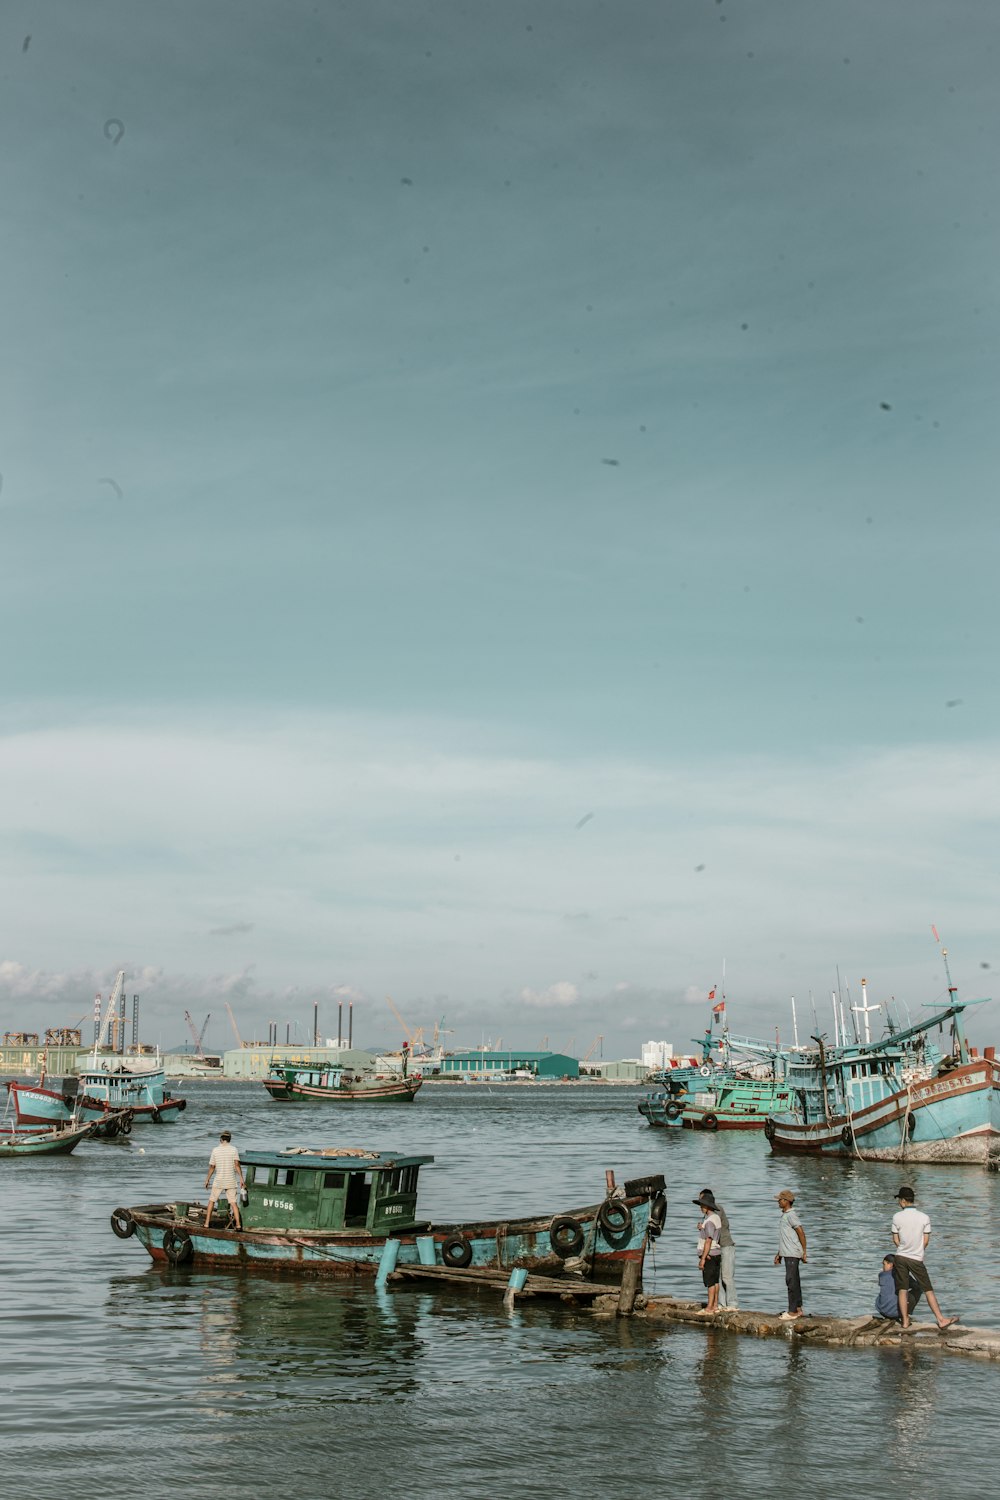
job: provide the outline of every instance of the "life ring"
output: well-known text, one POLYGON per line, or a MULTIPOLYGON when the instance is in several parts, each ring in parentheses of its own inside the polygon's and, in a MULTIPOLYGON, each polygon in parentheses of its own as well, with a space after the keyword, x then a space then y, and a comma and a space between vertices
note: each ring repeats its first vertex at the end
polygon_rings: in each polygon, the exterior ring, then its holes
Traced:
POLYGON ((765 1121, 764 1132, 766 1138, 769 1142, 773 1142, 776 1132, 775 1122, 770 1118, 765 1121))
POLYGON ((602 1203, 597 1214, 598 1223, 606 1235, 615 1237, 626 1234, 631 1230, 633 1221, 630 1206, 621 1199, 609 1198, 602 1203))
POLYGON ((466 1267, 471 1263, 473 1254, 471 1243, 460 1234, 455 1233, 449 1236, 442 1242, 441 1249, 442 1260, 447 1267, 460 1269, 466 1267))
POLYGON ((564 1258, 578 1253, 583 1247, 585 1238, 584 1231, 579 1221, 570 1216, 559 1216, 552 1220, 549 1227, 550 1243, 556 1254, 564 1258))
POLYGON ((649 1219, 650 1228, 657 1234, 661 1231, 665 1221, 667 1210, 667 1197, 662 1191, 656 1194, 650 1206, 649 1219))
POLYGON ((682 1106, 676 1102, 671 1102, 665 1106, 665 1115, 668 1120, 676 1120, 682 1114, 682 1106))
POLYGON ((183 1229, 178 1230, 168 1227, 165 1231, 163 1237, 163 1248, 168 1260, 173 1265, 180 1265, 185 1263, 193 1257, 194 1250, 193 1245, 189 1232, 183 1229))
POLYGON ((701 1124, 703 1129, 710 1131, 717 1131, 719 1123, 717 1116, 712 1113, 707 1113, 702 1119, 701 1124))
POLYGON ((117 1208, 110 1217, 111 1228, 117 1237, 125 1239, 133 1235, 136 1230, 136 1225, 130 1210, 123 1208, 117 1208))
POLYGON ((712 1070, 708 1065, 702 1065, 699 1070, 701 1076, 706 1078, 711 1076, 712 1070))

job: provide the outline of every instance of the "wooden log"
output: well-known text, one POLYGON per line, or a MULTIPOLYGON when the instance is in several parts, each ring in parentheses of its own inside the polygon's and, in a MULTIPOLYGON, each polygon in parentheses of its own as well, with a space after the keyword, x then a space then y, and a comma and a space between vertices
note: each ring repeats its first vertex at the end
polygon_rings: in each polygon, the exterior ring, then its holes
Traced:
POLYGON ((905 1332, 899 1323, 868 1316, 852 1318, 805 1315, 795 1320, 782 1320, 779 1315, 759 1311, 720 1309, 716 1314, 706 1315, 701 1304, 668 1297, 647 1298, 638 1314, 654 1322, 694 1325, 762 1338, 771 1337, 791 1338, 812 1344, 836 1347, 860 1347, 899 1346, 904 1342, 953 1354, 964 1354, 991 1360, 1000 1360, 1000 1330, 978 1329, 959 1324, 940 1331, 934 1322, 913 1323, 905 1332))
POLYGON ((617 1311, 618 1316, 630 1316, 633 1312, 640 1283, 641 1268, 638 1261, 627 1261, 624 1267, 618 1300, 617 1311))

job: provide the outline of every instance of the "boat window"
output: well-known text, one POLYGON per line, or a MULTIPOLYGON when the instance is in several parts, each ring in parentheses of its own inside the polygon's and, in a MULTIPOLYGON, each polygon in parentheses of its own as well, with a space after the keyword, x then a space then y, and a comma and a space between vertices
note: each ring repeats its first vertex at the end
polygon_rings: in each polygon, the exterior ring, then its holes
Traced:
POLYGON ((325 1172, 323 1180, 323 1187, 326 1189, 334 1189, 343 1188, 346 1174, 342 1172, 325 1172))
POLYGON ((295 1170, 290 1168, 279 1168, 276 1170, 274 1184, 276 1186, 293 1186, 295 1179, 295 1170))

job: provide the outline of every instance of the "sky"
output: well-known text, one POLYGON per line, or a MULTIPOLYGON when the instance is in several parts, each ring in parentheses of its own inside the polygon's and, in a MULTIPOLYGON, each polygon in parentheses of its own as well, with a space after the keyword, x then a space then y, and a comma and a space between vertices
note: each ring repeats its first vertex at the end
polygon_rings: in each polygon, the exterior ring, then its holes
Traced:
MULTIPOLYGON (((997 16, 986 0, 755 0, 533 0, 358 3, 10 0, 0 17, 0 330, 0 1030, 75 1025, 124 968, 149 1041, 183 1042, 188 1008, 215 1049, 232 1043, 227 1001, 244 1035, 335 1027, 337 999, 353 998, 357 1042, 399 1042, 388 994, 409 1028, 440 1026, 451 1046, 502 1044, 631 1057, 649 1037, 683 1044, 705 1026, 708 990, 724 983, 733 1031, 770 1036, 839 986, 918 1011, 947 993, 936 925, 962 998, 990 997, 998 943, 997 386, 997 16)), ((999 1041, 995 1007, 970 1012, 973 1040, 999 1041)))

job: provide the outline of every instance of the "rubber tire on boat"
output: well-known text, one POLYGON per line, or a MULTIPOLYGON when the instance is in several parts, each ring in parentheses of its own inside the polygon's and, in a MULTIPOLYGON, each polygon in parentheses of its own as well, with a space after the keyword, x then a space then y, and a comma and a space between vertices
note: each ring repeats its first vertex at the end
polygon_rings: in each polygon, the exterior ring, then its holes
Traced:
POLYGON ((579 1221, 570 1216, 561 1216, 553 1219, 549 1226, 549 1236, 552 1249, 559 1257, 566 1258, 576 1254, 582 1249, 585 1239, 584 1231, 579 1221))
POLYGON ((187 1106, 187 1100, 182 1098, 177 1101, 176 1104, 177 1109, 181 1112, 185 1110, 187 1106))
POLYGON ((702 1128, 709 1131, 717 1131, 719 1122, 716 1115, 712 1113, 708 1113, 703 1118, 701 1122, 702 1128))
POLYGON ((841 1133, 841 1139, 845 1147, 851 1152, 854 1148, 854 1140, 850 1126, 843 1126, 841 1133))
POLYGON ((649 1223, 651 1228, 659 1232, 664 1225, 667 1212, 667 1199, 665 1193, 661 1191, 656 1194, 651 1203, 649 1217, 649 1223))
POLYGON ((776 1132, 776 1128, 772 1119, 768 1118, 765 1122, 764 1129, 765 1138, 770 1142, 774 1140, 776 1132))
POLYGON ((441 1253, 443 1263, 448 1267, 454 1269, 466 1268, 471 1262, 473 1253, 471 1243, 460 1234, 452 1234, 442 1242, 441 1253))
POLYGON ((665 1106, 665 1115, 667 1119, 672 1120, 678 1119, 682 1112, 682 1106, 674 1101, 665 1106))
POLYGON ((632 1213, 628 1204, 619 1199, 609 1198, 602 1203, 597 1214, 598 1223, 606 1236, 618 1237, 626 1234, 631 1230, 633 1222, 632 1213))
POLYGON ((172 1227, 168 1227, 163 1236, 163 1249, 171 1265, 177 1266, 185 1263, 193 1257, 193 1245, 189 1232, 183 1229, 175 1231, 172 1227))
POLYGON ((130 1210, 123 1208, 117 1208, 110 1217, 111 1228, 117 1237, 125 1239, 133 1235, 136 1230, 136 1225, 130 1210))
POLYGON ((153 1123, 160 1123, 162 1118, 158 1107, 154 1106, 151 1112, 151 1119, 153 1123))
POLYGON ((132 1129, 132 1120, 130 1115, 126 1115, 119 1123, 119 1133, 126 1135, 130 1134, 132 1129))

